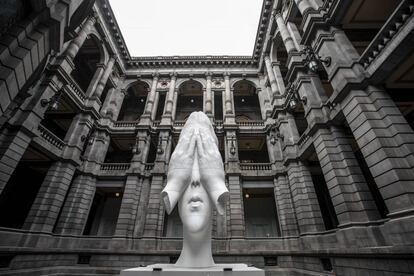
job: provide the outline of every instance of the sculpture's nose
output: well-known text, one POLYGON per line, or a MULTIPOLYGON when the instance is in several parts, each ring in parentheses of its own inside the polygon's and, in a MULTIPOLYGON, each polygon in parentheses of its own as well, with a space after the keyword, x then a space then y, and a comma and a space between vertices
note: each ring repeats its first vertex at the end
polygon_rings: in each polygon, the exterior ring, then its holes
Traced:
POLYGON ((200 176, 198 160, 197 151, 195 153, 192 169, 191 180, 191 185, 192 187, 196 187, 200 186, 200 176))

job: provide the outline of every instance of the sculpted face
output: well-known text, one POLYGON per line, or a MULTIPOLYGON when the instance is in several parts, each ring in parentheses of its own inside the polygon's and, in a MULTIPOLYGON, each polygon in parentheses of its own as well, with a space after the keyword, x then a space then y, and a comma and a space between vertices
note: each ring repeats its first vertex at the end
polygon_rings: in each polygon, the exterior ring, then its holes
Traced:
POLYGON ((211 202, 206 190, 198 181, 192 181, 185 191, 178 204, 179 212, 183 225, 186 230, 191 233, 197 233, 210 226, 209 225, 211 220, 212 208, 211 202))
POLYGON ((218 141, 209 118, 203 112, 193 112, 189 117, 181 133, 179 140, 170 160, 167 177, 167 183, 160 195, 169 215, 174 207, 178 203, 180 217, 183 224, 183 249, 176 264, 185 267, 208 267, 214 265, 211 250, 211 231, 212 207, 214 206, 220 215, 225 213, 225 205, 229 197, 229 193, 225 183, 224 167, 218 147, 218 141))

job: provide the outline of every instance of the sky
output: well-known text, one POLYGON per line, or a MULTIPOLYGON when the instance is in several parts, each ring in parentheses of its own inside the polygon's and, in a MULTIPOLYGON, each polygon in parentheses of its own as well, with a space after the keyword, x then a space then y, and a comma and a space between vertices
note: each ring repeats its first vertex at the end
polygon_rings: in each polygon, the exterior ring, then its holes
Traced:
POLYGON ((263 0, 129 0, 109 0, 131 56, 217 55, 241 55, 252 56, 263 0))

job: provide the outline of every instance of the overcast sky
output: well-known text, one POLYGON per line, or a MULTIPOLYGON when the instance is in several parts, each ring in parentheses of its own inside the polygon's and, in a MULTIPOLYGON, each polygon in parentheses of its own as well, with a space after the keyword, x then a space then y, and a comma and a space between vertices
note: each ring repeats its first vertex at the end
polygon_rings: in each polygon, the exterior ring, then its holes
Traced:
POLYGON ((262 4, 263 0, 140 0, 109 0, 131 55, 136 56, 161 56, 184 55, 252 55, 262 4))

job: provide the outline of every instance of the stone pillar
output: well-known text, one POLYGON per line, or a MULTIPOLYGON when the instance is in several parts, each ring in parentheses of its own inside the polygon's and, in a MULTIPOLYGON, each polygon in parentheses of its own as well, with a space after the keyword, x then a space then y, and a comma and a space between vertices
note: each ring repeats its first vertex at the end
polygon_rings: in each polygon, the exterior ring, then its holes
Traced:
POLYGON ((151 121, 154 121, 156 116, 158 105, 159 103, 160 93, 157 91, 156 90, 154 102, 151 114, 151 121))
POLYGON ((166 97, 166 102, 163 115, 162 118, 161 125, 171 125, 173 120, 172 116, 174 104, 174 95, 176 90, 175 87, 176 83, 177 75, 178 74, 174 73, 172 75, 171 73, 171 78, 169 90, 166 97))
POLYGON ((149 124, 151 120, 152 113, 154 106, 154 105, 156 98, 156 92, 158 80, 158 74, 153 74, 153 79, 151 88, 149 93, 147 97, 147 100, 144 112, 142 116, 141 117, 140 124, 149 124))
POLYGON ((150 137, 147 131, 138 130, 134 154, 131 162, 131 166, 127 174, 127 179, 125 185, 124 192, 121 205, 115 232, 115 235, 127 237, 136 237, 135 224, 138 217, 142 218, 138 221, 142 224, 144 223, 142 214, 145 214, 146 200, 144 205, 140 204, 141 208, 138 208, 139 204, 142 200, 141 198, 146 194, 143 191, 145 167, 145 163, 147 158, 150 146, 150 137))
POLYGON ((0 135, 0 193, 2 192, 7 183, 14 171, 20 160, 30 143, 31 139, 31 135, 23 130, 17 130, 5 128, 0 135))
POLYGON ((298 51, 297 50, 294 43, 292 38, 286 26, 283 18, 281 14, 276 14, 275 17, 276 22, 282 38, 284 44, 287 52, 289 54, 294 51, 298 51))
POLYGON ((274 193, 277 210, 279 225, 280 223, 281 236, 296 236, 299 234, 295 210, 293 205, 292 198, 289 186, 289 182, 287 178, 286 173, 281 171, 281 168, 283 168, 283 153, 280 138, 277 138, 276 133, 272 132, 267 137, 267 142, 269 154, 269 158, 272 164, 272 168, 276 173, 274 180, 274 193))
POLYGON ((414 144, 414 135, 413 131, 393 101, 385 91, 372 86, 369 86, 365 91, 357 90, 351 90, 341 104, 342 109, 349 126, 352 131, 356 141, 385 202, 390 214, 395 214, 414 209, 414 193, 410 192, 414 189, 414 150, 412 145, 414 144))
POLYGON ((212 82, 212 77, 211 73, 207 73, 206 76, 206 81, 207 79, 206 86, 205 96, 204 105, 204 111, 206 114, 210 119, 214 117, 213 112, 213 101, 212 82))
POLYGON ((301 14, 304 15, 308 10, 312 10, 313 9, 312 4, 309 0, 295 0, 295 2, 301 14))
POLYGON ((230 222, 229 229, 229 233, 232 238, 239 238, 244 237, 245 232, 244 211, 243 199, 239 165, 237 140, 236 131, 227 131, 225 138, 225 150, 226 170, 227 182, 230 195, 228 212, 227 216, 230 222))
POLYGON ((76 168, 75 163, 67 162, 57 161, 52 164, 47 173, 24 224, 23 229, 36 232, 52 232, 60 211, 64 202, 66 194, 70 186, 76 168))
POLYGON ((276 97, 274 96, 280 95, 280 93, 278 89, 277 83, 274 75, 272 66, 270 58, 267 54, 264 58, 266 69, 267 74, 271 88, 272 94, 272 100, 276 97))
POLYGON ((354 154, 349 140, 342 129, 331 125, 330 129, 318 129, 314 135, 314 142, 315 150, 317 154, 337 216, 340 225, 376 220, 380 218, 376 206, 364 177, 354 154))
POLYGON ((224 78, 225 85, 224 102, 224 117, 225 123, 230 124, 235 124, 235 119, 233 101, 233 97, 232 92, 230 86, 230 75, 225 73, 224 78))
POLYGON ((85 142, 90 144, 87 148, 84 155, 84 161, 81 168, 82 173, 75 177, 70 189, 60 217, 56 227, 55 232, 61 234, 67 234, 80 235, 82 234, 87 221, 91 205, 95 194, 96 186, 96 175, 100 167, 100 165, 104 160, 109 144, 109 136, 106 132, 97 130, 93 135, 92 133, 90 140, 85 142))
POLYGON ((292 197, 300 232, 301 234, 324 231, 325 229, 319 205, 309 169, 307 167, 304 163, 297 158, 297 146, 296 144, 299 139, 299 135, 297 129, 295 121, 292 115, 288 114, 284 116, 282 115, 279 116, 280 124, 279 130, 284 139, 285 150, 284 154, 286 158, 285 166, 287 167, 287 171, 292 197))
POLYGON ((143 231, 143 237, 148 238, 160 237, 162 233, 162 222, 164 215, 164 208, 161 199, 160 194, 164 186, 165 178, 164 174, 156 174, 152 176, 149 194, 149 198, 146 207, 147 210, 145 218, 145 223, 143 231))
POLYGON ((92 16, 87 19, 87 20, 79 32, 77 37, 71 41, 65 52, 68 57, 72 60, 75 58, 79 50, 82 46, 96 21, 96 17, 92 16))
POLYGON ((115 57, 113 56, 111 56, 101 77, 95 91, 93 93, 92 91, 93 95, 92 97, 96 99, 100 99, 102 93, 105 87, 109 77, 112 72, 113 67, 115 62, 115 57))
POLYGON ((298 236, 299 233, 297 221, 295 209, 292 200, 291 192, 289 186, 289 182, 287 176, 284 174, 278 174, 274 179, 274 192, 280 226, 281 232, 281 236, 285 237, 290 236, 298 236))
POLYGON ((245 234, 244 206, 243 202, 242 187, 240 179, 240 175, 234 174, 227 174, 228 182, 228 187, 230 195, 230 201, 229 199, 230 209, 230 234, 232 238, 243 238, 245 234))
POLYGON ((283 77, 280 69, 279 62, 275 61, 277 62, 272 62, 272 67, 273 71, 276 81, 276 82, 278 86, 278 90, 281 95, 284 95, 286 90, 283 77))
POLYGON ((115 120, 117 120, 118 117, 126 94, 127 92, 126 90, 122 89, 121 90, 117 90, 117 93, 115 94, 115 98, 111 104, 111 109, 112 107, 114 111, 113 118, 115 120))
POLYGON ((56 161, 49 169, 37 195, 26 220, 23 228, 31 231, 52 232, 60 211, 64 203, 65 197, 69 188, 77 166, 83 145, 82 136, 87 136, 92 124, 90 120, 92 119, 89 115, 79 114, 73 120, 65 139, 67 145, 63 151, 63 156, 66 161, 56 161), (45 206, 49 207, 45 210, 45 206))
POLYGON ((92 97, 93 94, 96 90, 99 82, 103 74, 105 69, 105 65, 101 63, 99 63, 96 65, 96 69, 92 78, 90 82, 86 91, 84 91, 85 93, 88 97, 92 97))

